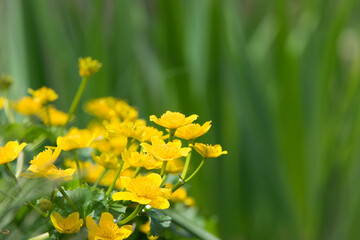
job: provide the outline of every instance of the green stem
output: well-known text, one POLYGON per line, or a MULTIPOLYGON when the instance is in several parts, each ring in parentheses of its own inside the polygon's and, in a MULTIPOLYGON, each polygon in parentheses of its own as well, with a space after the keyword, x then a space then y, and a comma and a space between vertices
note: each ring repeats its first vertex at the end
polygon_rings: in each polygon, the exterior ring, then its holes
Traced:
POLYGON ((49 105, 47 102, 45 105, 45 109, 48 120, 47 125, 47 127, 50 127, 51 125, 50 113, 49 109, 49 105))
POLYGON ((163 177, 165 173, 167 164, 167 161, 164 161, 161 169, 161 174, 160 172, 161 177, 163 177))
POLYGON ((95 189, 105 175, 108 171, 108 169, 105 169, 102 174, 93 186, 92 188, 95 189))
POLYGON ((118 225, 123 225, 127 223, 136 217, 137 215, 142 209, 144 205, 139 204, 131 214, 127 217, 119 222, 118 221, 118 225))
POLYGON ((137 167, 136 170, 135 174, 134 174, 133 178, 136 178, 140 173, 142 169, 141 167, 137 167))
POLYGON ((14 123, 15 121, 15 120, 10 107, 9 105, 9 101, 6 97, 7 95, 5 92, 3 100, 4 102, 4 111, 7 118, 10 123, 14 123))
POLYGON ((170 129, 169 132, 169 141, 167 142, 172 142, 173 141, 176 130, 177 129, 170 129))
POLYGON ((186 178, 185 182, 187 182, 191 180, 198 172, 202 167, 204 165, 206 158, 204 158, 198 167, 192 174, 192 175, 187 178, 186 178))
POLYGON ((109 187, 108 191, 106 193, 107 197, 110 197, 111 191, 112 191, 119 176, 123 166, 124 162, 125 161, 121 160, 120 165, 115 175, 115 179, 114 177, 113 181, 109 187))
POLYGON ((204 164, 206 160, 206 159, 205 157, 197 168, 188 178, 184 179, 181 178, 172 188, 172 192, 174 192, 179 188, 186 184, 189 181, 197 174, 204 164))
POLYGON ((89 78, 87 77, 83 77, 81 83, 75 96, 73 100, 70 108, 68 112, 68 117, 67 124, 73 115, 78 105, 85 88, 89 78))
POLYGON ((71 207, 75 212, 78 212, 77 208, 70 198, 69 197, 61 186, 58 187, 58 188, 61 193, 64 197, 71 207))
POLYGON ((75 161, 77 167, 77 171, 78 177, 79 185, 81 188, 82 182, 82 177, 81 173, 80 162, 78 157, 77 150, 75 149, 73 149, 73 153, 75 161))
MULTIPOLYGON (((186 178, 187 173, 190 163, 191 159, 192 151, 190 151, 187 156, 186 158, 185 165, 183 171, 181 175, 181 178, 184 179, 186 178)), ((190 145, 193 144, 194 140, 189 140, 188 142, 188 146, 192 146, 190 145)))
POLYGON ((10 169, 9 163, 7 163, 4 165, 12 177, 17 184, 18 182, 18 180, 11 168, 10 169))

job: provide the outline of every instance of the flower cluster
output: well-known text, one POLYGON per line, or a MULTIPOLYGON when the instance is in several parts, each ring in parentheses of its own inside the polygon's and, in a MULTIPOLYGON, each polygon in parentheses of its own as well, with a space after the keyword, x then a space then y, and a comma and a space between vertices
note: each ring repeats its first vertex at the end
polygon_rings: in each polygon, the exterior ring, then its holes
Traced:
MULTIPOLYGON (((26 96, 11 105, 16 112, 28 116, 37 116, 28 121, 41 121, 46 132, 51 132, 53 137, 51 146, 46 146, 44 150, 32 157, 25 172, 20 174, 24 181, 28 178, 40 178, 51 182, 54 187, 50 199, 41 199, 42 203, 47 202, 46 207, 41 206, 41 210, 45 217, 50 217, 55 233, 68 234, 77 234, 86 228, 89 239, 125 239, 136 231, 148 233, 149 240, 158 238, 149 221, 145 222, 143 217, 153 209, 167 209, 177 204, 181 204, 186 207, 192 207, 196 201, 189 196, 184 186, 197 174, 208 158, 216 158, 227 153, 220 146, 200 143, 197 139, 208 132, 211 127, 211 120, 201 124, 193 122, 199 117, 195 114, 188 116, 178 112, 168 111, 159 117, 151 115, 148 122, 138 118, 138 111, 125 101, 111 97, 89 100, 84 107, 86 112, 94 117, 84 130, 73 126, 68 130, 69 121, 73 117, 88 78, 100 70, 102 64, 88 57, 79 59, 79 74, 83 79, 68 113, 61 112, 51 105, 58 97, 54 90, 45 87, 35 90, 29 89, 30 96, 26 96), (89 203, 84 207, 70 194, 74 191, 81 192, 93 192, 97 197, 93 199, 88 199, 89 203), (193 152, 197 152, 202 161, 192 159, 193 152), (66 209, 59 202, 58 198, 63 199, 66 209), (116 212, 119 207, 124 210, 121 214, 116 212), (153 122, 153 127, 147 124, 153 122)), ((0 147, 0 163, 12 174, 10 162, 14 161, 28 144, 9 141, 4 147, 0 147)), ((0 110, 3 106, 4 99, 0 98, 0 110)), ((17 183, 18 176, 12 175, 17 183)))

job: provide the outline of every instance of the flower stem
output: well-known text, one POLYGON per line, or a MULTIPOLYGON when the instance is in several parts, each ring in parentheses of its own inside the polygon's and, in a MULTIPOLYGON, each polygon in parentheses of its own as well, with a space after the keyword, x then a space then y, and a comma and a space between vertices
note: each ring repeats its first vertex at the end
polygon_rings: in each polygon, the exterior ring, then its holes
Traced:
POLYGON ((110 197, 111 191, 112 191, 119 176, 123 166, 124 162, 125 161, 121 160, 120 165, 117 171, 113 180, 113 181, 109 187, 108 191, 106 193, 107 197, 110 197))
POLYGON ((70 198, 69 197, 61 186, 58 186, 58 188, 61 193, 64 197, 71 207, 75 212, 78 212, 77 208, 70 198))
POLYGON ((129 216, 122 220, 118 222, 118 225, 123 225, 135 218, 137 215, 142 209, 144 205, 139 204, 135 209, 129 216))
POLYGON ((11 168, 10 169, 9 163, 7 163, 4 165, 12 177, 17 184, 18 182, 18 180, 11 168))
POLYGON ((172 192, 174 192, 179 188, 186 184, 189 181, 197 174, 204 164, 206 160, 206 158, 203 158, 202 162, 200 164, 197 168, 188 178, 184 179, 181 178, 172 188, 172 192))
POLYGON ((68 112, 68 117, 67 124, 73 115, 78 105, 85 88, 89 78, 87 77, 83 77, 81 83, 75 96, 73 100, 70 108, 68 112))
POLYGON ((82 180, 81 171, 80 164, 78 156, 77 151, 76 149, 73 149, 73 153, 77 168, 77 171, 79 184, 80 188, 82 184, 82 180))
POLYGON ((136 170, 135 174, 134 174, 133 178, 136 178, 140 173, 142 169, 141 167, 137 167, 136 170))
MULTIPOLYGON (((190 163, 191 159, 192 151, 190 151, 187 156, 186 158, 185 165, 183 171, 181 175, 181 178, 184 179, 186 178, 187 173, 190 163)), ((195 141, 193 140, 189 140, 188 142, 188 146, 192 146, 190 145, 195 141)))
POLYGON ((169 132, 169 140, 168 138, 169 142, 172 142, 173 141, 176 130, 177 129, 170 129, 169 132))
POLYGON ((3 100, 4 102, 4 109, 5 115, 9 122, 10 123, 14 123, 15 121, 15 120, 10 107, 9 101, 6 97, 7 95, 5 92, 3 100))
POLYGON ((161 177, 163 177, 165 173, 166 167, 168 161, 164 161, 161 169, 161 174, 160 172, 161 177))
POLYGON ((108 171, 108 169, 105 169, 99 178, 93 186, 92 188, 95 189, 105 175, 108 171))
POLYGON ((52 127, 51 126, 50 112, 49 108, 49 104, 47 103, 46 102, 45 107, 46 115, 48 120, 47 125, 48 128, 52 127))

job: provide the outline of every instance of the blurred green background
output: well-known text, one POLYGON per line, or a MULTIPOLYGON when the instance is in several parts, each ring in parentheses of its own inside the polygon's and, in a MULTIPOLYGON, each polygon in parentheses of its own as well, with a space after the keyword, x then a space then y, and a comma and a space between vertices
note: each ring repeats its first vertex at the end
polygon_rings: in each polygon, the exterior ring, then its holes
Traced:
MULTIPOLYGON (((213 121, 213 127, 204 141, 221 144, 230 153, 218 159, 210 159, 199 176, 191 183, 191 192, 197 199, 197 204, 205 215, 218 217, 220 236, 227 240, 240 239, 313 240, 357 239, 360 235, 360 84, 360 1, 318 0, 293 1, 237 0, 158 0, 112 0, 96 1, 74 0, 23 0, 0 0, 0 72, 14 75, 15 83, 11 90, 13 100, 24 95, 28 87, 37 88, 46 85, 56 90, 61 97, 57 102, 59 108, 66 111, 80 82, 77 66, 78 57, 91 56, 103 62, 103 69, 90 80, 83 100, 110 95, 126 99, 139 109, 141 117, 146 118, 152 114, 159 115, 167 110, 174 110, 189 114, 195 113, 200 116, 198 122, 213 121)), ((77 121, 82 122, 88 117, 80 115, 77 121)))

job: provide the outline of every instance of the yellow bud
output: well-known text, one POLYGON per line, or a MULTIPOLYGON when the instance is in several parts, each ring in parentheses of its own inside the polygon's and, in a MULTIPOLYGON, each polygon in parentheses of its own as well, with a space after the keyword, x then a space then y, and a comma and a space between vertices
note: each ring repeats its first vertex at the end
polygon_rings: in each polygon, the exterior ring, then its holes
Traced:
POLYGON ((40 209, 44 211, 48 211, 51 210, 52 206, 53 206, 51 201, 50 201, 46 199, 41 199, 38 201, 38 205, 40 209))
POLYGON ((7 90, 11 85, 13 81, 13 78, 11 76, 7 75, 0 75, 0 89, 3 90, 7 90))

